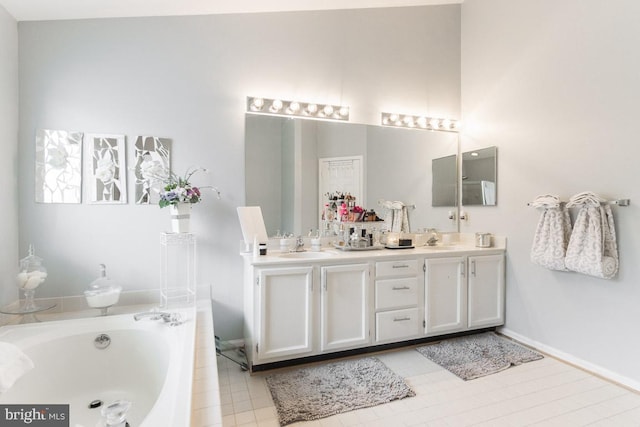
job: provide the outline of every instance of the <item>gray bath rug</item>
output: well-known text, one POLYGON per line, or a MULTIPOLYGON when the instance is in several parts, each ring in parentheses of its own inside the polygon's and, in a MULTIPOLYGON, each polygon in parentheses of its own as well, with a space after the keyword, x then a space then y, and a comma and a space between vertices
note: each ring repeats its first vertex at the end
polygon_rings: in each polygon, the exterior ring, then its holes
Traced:
POLYGON ((543 355, 505 338, 499 336, 492 332, 484 333, 445 340, 434 344, 420 347, 415 349, 426 357, 464 380, 470 380, 498 372, 513 366, 543 358, 543 355))
POLYGON ((392 371, 378 359, 370 358, 358 359, 336 362, 325 365, 296 369, 291 371, 269 375, 266 380, 275 404, 281 427, 299 421, 310 421, 361 408, 369 407, 416 395, 403 379, 392 371))

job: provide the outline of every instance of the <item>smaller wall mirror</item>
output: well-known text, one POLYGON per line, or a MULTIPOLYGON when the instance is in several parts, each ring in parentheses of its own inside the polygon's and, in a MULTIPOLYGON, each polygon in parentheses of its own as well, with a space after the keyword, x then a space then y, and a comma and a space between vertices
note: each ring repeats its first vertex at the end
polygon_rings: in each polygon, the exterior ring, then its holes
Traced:
POLYGON ((468 206, 472 205, 495 206, 497 203, 497 147, 489 147, 481 149, 475 150, 462 153, 461 177, 462 183, 462 206, 468 206))

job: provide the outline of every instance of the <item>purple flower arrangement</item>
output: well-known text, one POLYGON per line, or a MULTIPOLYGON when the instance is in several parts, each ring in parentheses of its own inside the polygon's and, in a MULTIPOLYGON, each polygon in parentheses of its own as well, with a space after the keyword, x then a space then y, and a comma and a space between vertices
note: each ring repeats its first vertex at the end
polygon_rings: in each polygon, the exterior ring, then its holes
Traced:
MULTIPOLYGON (((202 171, 206 172, 206 169, 198 168, 187 170, 187 173, 183 176, 178 176, 171 172, 166 180, 163 188, 160 192, 160 199, 159 204, 160 208, 181 203, 199 203, 202 197, 200 188, 192 185, 190 181, 191 177, 198 171, 202 171)), ((219 199, 220 195, 217 189, 213 188, 217 193, 219 199)))

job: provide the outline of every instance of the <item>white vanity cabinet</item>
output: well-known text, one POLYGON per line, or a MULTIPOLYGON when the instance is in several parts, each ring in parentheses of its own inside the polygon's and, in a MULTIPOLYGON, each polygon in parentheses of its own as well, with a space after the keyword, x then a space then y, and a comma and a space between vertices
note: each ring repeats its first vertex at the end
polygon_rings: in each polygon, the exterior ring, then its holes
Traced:
POLYGON ((250 280, 245 279, 245 349, 251 366, 269 363, 367 346, 371 344, 370 317, 370 270, 368 262, 330 265, 309 264, 259 267, 247 265, 246 275, 250 280))
POLYGON ((339 350, 366 345, 370 343, 369 311, 369 264, 350 264, 321 267, 320 312, 320 331, 321 337, 320 348, 321 352, 339 350))
POLYGON ((502 325, 504 321, 505 289, 505 281, 504 254, 473 256, 468 257, 468 328, 473 329, 502 325))
POLYGON ((390 261, 380 261, 375 263, 375 281, 374 300, 375 322, 375 344, 395 342, 415 338, 421 336, 423 318, 420 304, 422 292, 421 265, 417 259, 405 259, 390 261))
POLYGON ((311 353, 313 348, 313 266, 302 266, 300 267, 265 268, 256 269, 255 273, 256 299, 256 315, 257 323, 254 338, 255 342, 255 360, 269 360, 286 357, 300 356, 311 353))
POLYGON ((425 258, 425 335, 437 335, 462 331, 467 328, 467 290, 466 267, 467 259, 463 256, 441 258, 425 258))
POLYGON ((504 275, 504 254, 434 258, 425 260, 425 335, 437 335, 502 325, 504 321, 505 286, 504 275))
POLYGON ((312 361, 328 357, 332 354, 345 355, 369 351, 368 347, 377 346, 381 348, 396 347, 409 342, 425 342, 433 337, 504 325, 505 283, 505 241, 495 248, 475 248, 472 239, 470 245, 462 244, 455 248, 418 248, 403 250, 346 251, 322 250, 329 253, 282 254, 275 251, 266 256, 245 255, 244 294, 244 344, 249 366, 254 371, 291 364, 293 360, 312 361))

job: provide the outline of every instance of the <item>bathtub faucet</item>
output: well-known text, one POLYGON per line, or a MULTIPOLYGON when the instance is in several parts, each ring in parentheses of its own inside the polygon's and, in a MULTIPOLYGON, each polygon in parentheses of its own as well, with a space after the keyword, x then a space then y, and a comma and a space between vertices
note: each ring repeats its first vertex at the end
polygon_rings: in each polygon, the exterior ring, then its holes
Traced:
POLYGON ((178 313, 159 312, 152 311, 148 312, 139 313, 134 315, 134 320, 138 321, 144 318, 149 318, 152 320, 162 320, 166 323, 170 323, 171 326, 176 326, 182 324, 183 322, 182 316, 178 313))

